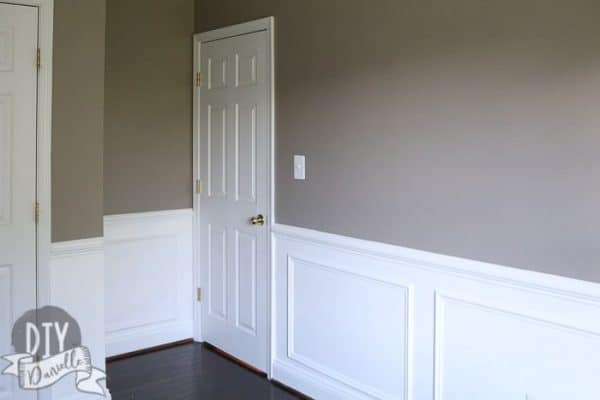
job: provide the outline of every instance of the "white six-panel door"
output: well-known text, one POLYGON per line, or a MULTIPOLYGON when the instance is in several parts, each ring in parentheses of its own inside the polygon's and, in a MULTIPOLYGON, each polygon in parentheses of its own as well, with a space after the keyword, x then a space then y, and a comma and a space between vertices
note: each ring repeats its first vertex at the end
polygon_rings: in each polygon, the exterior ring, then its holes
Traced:
POLYGON ((263 371, 267 370, 267 225, 251 224, 251 218, 261 214, 268 220, 268 185, 267 32, 253 33, 202 43, 199 63, 204 79, 199 94, 199 173, 203 186, 199 204, 200 216, 199 229, 200 266, 204 292, 201 309, 203 339, 245 362, 263 371))
MULTIPOLYGON (((38 8, 0 3, 0 355, 13 353, 11 334, 13 322, 26 311, 36 307, 36 228, 34 216, 34 206, 36 199, 36 115, 37 75, 36 56, 38 44, 38 8)), ((0 375, 0 400, 30 400, 36 398, 36 393, 21 391, 15 378, 0 375)), ((7 365, 0 359, 0 372, 7 365)))

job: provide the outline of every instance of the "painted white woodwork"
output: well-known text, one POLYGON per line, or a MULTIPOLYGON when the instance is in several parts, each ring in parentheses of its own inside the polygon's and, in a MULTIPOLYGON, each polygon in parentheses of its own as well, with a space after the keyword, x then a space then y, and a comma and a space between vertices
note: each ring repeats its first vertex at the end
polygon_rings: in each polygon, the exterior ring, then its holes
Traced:
MULTIPOLYGON (((94 367, 104 370, 106 354, 105 349, 104 320, 104 251, 102 238, 93 238, 64 242, 53 243, 51 249, 50 274, 51 278, 50 283, 51 304, 62 308, 76 319, 81 329, 83 345, 89 348, 94 367)), ((76 390, 75 377, 71 375, 54 385, 47 391, 55 400, 85 400, 94 397, 76 390)), ((107 399, 110 399, 110 393, 106 389, 107 399)))
POLYGON ((600 372, 600 285, 576 280, 436 254, 278 224, 273 226, 273 270, 274 300, 272 377, 317 399, 504 400, 508 399, 535 400, 589 399, 597 395, 600 372))
POLYGON ((197 196, 195 206, 198 213, 196 242, 199 278, 203 292, 201 307, 201 338, 243 361, 261 370, 268 371, 268 261, 268 247, 270 216, 269 166, 270 158, 270 67, 268 50, 270 37, 265 28, 236 36, 223 33, 222 37, 215 37, 211 32, 197 36, 196 67, 204 74, 204 83, 196 92, 196 116, 197 176, 203 183, 204 190, 197 196), (265 215, 265 225, 253 225, 249 220, 259 214, 265 215))
POLYGON ((13 96, 8 94, 0 94, 0 225, 5 226, 10 225, 11 221, 12 201, 12 172, 13 168, 12 157, 13 149, 12 145, 13 139, 13 96))
MULTIPOLYGON (((36 229, 34 215, 34 205, 36 201, 36 133, 37 69, 35 62, 38 44, 38 12, 36 8, 0 3, 0 294, 0 355, 14 353, 11 337, 12 325, 23 313, 36 307, 36 229)), ((4 375, 0 377, 0 400, 26 400, 38 398, 34 392, 20 390, 15 378, 4 375)), ((6 362, 0 359, 0 372, 6 366, 6 362)))
POLYGON ((105 275, 106 305, 106 342, 107 356, 112 356, 193 337, 193 312, 194 292, 192 274, 192 209, 105 216, 104 221, 106 274, 105 275))
MULTIPOLYGON (((37 229, 37 284, 38 288, 37 297, 39 306, 51 304, 50 289, 51 215, 51 158, 52 128, 52 108, 53 32, 54 0, 2 0, 3 2, 22 5, 37 9, 38 15, 37 25, 38 29, 38 43, 41 65, 37 72, 37 116, 36 120, 37 128, 37 200, 40 205, 37 229)), ((39 400, 49 400, 52 398, 44 391, 40 391, 39 400)), ((31 62, 31 55, 27 61, 29 66, 31 62)))
POLYGON ((514 398, 541 399, 586 399, 597 393, 600 370, 600 325, 598 304, 587 304, 540 295, 509 290, 495 290, 484 285, 465 285, 464 290, 457 285, 453 292, 458 296, 436 293, 436 368, 435 399, 483 399, 500 400, 514 398), (498 296, 507 296, 502 301, 498 296))

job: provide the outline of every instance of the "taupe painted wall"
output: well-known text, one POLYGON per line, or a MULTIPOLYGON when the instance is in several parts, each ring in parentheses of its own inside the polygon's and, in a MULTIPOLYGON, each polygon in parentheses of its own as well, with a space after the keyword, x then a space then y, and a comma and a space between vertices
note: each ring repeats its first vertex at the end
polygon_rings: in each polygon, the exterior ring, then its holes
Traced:
POLYGON ((192 38, 194 31, 194 0, 107 0, 106 82, 105 133, 104 172, 105 180, 104 202, 106 214, 114 214, 171 209, 190 208, 192 204, 192 38))
POLYGON ((55 0, 53 58, 52 189, 52 242, 102 236, 103 232, 103 145, 105 16, 106 0, 55 0))
POLYGON ((577 0, 542 1, 418 0, 196 0, 196 31, 203 31, 270 15, 277 16, 277 57, 277 217, 279 222, 459 256, 600 282, 600 239, 600 114, 597 107, 600 101, 600 2, 577 0), (307 182, 297 182, 292 179, 292 154, 307 154, 307 182))

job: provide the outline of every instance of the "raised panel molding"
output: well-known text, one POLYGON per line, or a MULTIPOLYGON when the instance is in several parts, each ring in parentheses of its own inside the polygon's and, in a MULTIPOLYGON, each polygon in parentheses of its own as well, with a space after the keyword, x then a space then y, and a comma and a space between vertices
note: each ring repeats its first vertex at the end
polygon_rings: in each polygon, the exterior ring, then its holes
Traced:
POLYGON ((12 132, 13 116, 12 97, 8 95, 0 95, 0 225, 9 224, 11 220, 12 186, 11 180, 12 158, 12 132))
POLYGON ((272 377, 315 398, 340 399, 413 399, 413 374, 414 302, 414 282, 392 264, 367 258, 364 254, 342 252, 334 246, 324 246, 308 239, 283 235, 279 224, 273 228, 274 292, 275 306, 273 326, 275 332, 272 377))
POLYGON ((209 298, 209 313, 214 316, 223 320, 227 320, 227 283, 228 279, 227 272, 227 232, 226 228, 215 229, 212 224, 208 224, 208 266, 209 298))
POLYGON ((208 90, 211 90, 226 87, 227 85, 227 59, 216 59, 208 58, 208 90))
POLYGON ((256 335, 257 292, 257 244, 255 235, 243 232, 235 231, 235 269, 236 303, 236 326, 244 330, 251 335, 256 335), (246 285, 241 284, 246 282, 246 285))
POLYGON ((226 168, 227 162, 227 107, 216 107, 212 105, 208 105, 207 132, 207 147, 211 150, 207 152, 207 164, 208 186, 207 197, 217 196, 222 197, 227 196, 227 172, 226 168))
POLYGON ((600 373, 600 326, 590 326, 582 320, 584 326, 575 326, 559 315, 553 320, 538 314, 524 303, 520 306, 509 298, 504 300, 504 307, 490 306, 481 298, 467 299, 436 293, 435 367, 435 400, 463 399, 467 398, 497 400, 511 399, 584 399, 589 397, 600 373))
POLYGON ((593 283, 452 257, 289 226, 276 224, 272 227, 273 289, 273 350, 271 372, 273 378, 314 398, 346 399, 525 400, 585 399, 594 397, 598 390, 597 379, 600 374, 600 285, 593 283))
POLYGON ((107 269, 106 284, 111 296, 107 300, 107 307, 109 311, 106 328, 109 334, 151 325, 165 324, 177 320, 177 301, 176 292, 168 288, 176 288, 178 276, 173 270, 173 255, 177 255, 177 235, 158 235, 141 237, 133 239, 107 242, 107 253, 106 257, 107 269))
POLYGON ((288 260, 288 319, 287 323, 288 337, 288 358, 374 398, 406 398, 408 390, 406 377, 409 366, 410 310, 410 288, 342 269, 319 264, 290 256, 288 260), (378 365, 387 358, 396 360, 382 368, 378 365), (315 330, 315 326, 320 326, 321 330, 315 330), (373 347, 367 343, 377 343, 373 347))
POLYGON ((237 53, 235 57, 235 87, 255 85, 257 82, 257 49, 253 49, 243 52, 237 53))
POLYGON ((257 109, 256 105, 247 106, 236 104, 235 107, 235 201, 256 202, 256 136, 257 122, 256 115, 257 109))
POLYGON ((104 222, 106 262, 106 336, 107 356, 112 356, 193 337, 193 319, 192 238, 192 210, 179 210, 106 216, 104 222))
POLYGON ((13 42, 14 30, 12 27, 2 26, 0 29, 0 71, 4 72, 8 72, 13 70, 14 61, 13 58, 14 53, 13 42))

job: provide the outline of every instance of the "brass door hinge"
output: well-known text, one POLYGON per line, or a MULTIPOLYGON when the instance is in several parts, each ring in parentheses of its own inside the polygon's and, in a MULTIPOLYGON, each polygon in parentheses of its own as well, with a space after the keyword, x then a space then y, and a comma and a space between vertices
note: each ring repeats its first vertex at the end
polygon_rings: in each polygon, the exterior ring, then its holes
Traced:
POLYGON ((38 47, 36 57, 36 65, 38 69, 41 68, 41 51, 38 47))
POLYGON ((34 205, 34 219, 36 224, 40 223, 39 222, 40 212, 40 206, 39 202, 35 202, 34 205))
POLYGON ((201 288, 197 288, 197 301, 200 302, 202 301, 202 290, 201 288))
POLYGON ((203 81, 203 76, 202 72, 197 72, 196 77, 196 86, 198 87, 202 87, 203 81))
POLYGON ((198 179, 197 181, 196 179, 195 190, 197 194, 201 194, 203 188, 202 181, 198 179))

